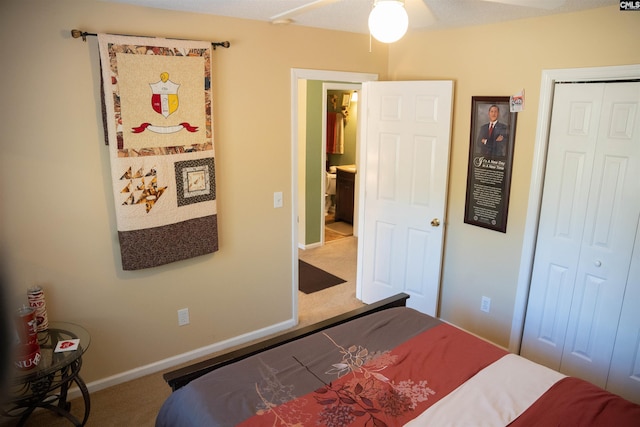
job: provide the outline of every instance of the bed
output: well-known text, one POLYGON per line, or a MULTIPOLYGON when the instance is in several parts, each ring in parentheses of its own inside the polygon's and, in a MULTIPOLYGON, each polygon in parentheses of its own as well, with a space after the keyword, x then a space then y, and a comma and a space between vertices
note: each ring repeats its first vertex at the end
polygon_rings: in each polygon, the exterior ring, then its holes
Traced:
POLYGON ((174 390, 161 408, 156 420, 156 427, 197 426, 370 426, 479 425, 496 426, 567 425, 640 426, 640 406, 579 379, 566 376, 518 356, 439 320, 405 307, 407 295, 402 294, 321 323, 168 373, 163 377, 174 390))

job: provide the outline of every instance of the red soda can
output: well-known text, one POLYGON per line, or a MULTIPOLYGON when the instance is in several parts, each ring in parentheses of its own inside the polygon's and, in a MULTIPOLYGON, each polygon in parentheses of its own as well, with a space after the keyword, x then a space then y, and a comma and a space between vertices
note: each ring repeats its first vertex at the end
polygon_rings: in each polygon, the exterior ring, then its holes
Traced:
POLYGON ((37 333, 37 322, 34 308, 28 307, 25 306, 18 310, 16 318, 16 325, 17 334, 21 344, 25 345, 38 344, 37 333))

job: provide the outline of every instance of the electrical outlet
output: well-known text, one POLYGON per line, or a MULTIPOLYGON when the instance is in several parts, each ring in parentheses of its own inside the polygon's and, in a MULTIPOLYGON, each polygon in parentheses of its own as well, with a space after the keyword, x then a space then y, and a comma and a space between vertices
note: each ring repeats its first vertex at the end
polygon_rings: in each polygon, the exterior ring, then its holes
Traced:
POLYGON ((178 322, 179 326, 181 326, 188 325, 190 322, 189 317, 189 313, 188 308, 185 308, 178 310, 178 322))
POLYGON ((489 297, 483 296, 482 297, 481 304, 481 308, 480 306, 481 311, 488 313, 490 310, 491 299, 489 297))

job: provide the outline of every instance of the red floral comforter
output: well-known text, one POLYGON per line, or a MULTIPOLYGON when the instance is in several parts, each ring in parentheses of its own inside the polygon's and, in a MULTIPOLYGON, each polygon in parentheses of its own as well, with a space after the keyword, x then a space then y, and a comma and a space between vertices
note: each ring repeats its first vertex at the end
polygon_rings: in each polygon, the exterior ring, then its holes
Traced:
MULTIPOLYGON (((261 395, 264 405, 257 415, 240 424, 242 426, 303 426, 320 425, 330 427, 356 425, 380 426, 401 425, 412 419, 488 365, 507 353, 507 352, 446 324, 442 324, 419 335, 365 363, 369 351, 362 345, 335 342, 327 333, 323 335, 336 346, 336 360, 326 370, 343 376, 321 386, 314 392, 280 405, 270 402, 265 395, 261 395)), ((256 386, 256 393, 261 394, 260 388, 256 386)))
POLYGON ((487 426, 563 425, 637 426, 640 419, 640 407, 590 384, 574 378, 554 379, 529 397, 526 404, 512 407, 520 389, 532 389, 537 367, 547 369, 530 362, 503 370, 510 358, 506 351, 436 319, 406 308, 396 308, 373 314, 272 349, 214 371, 195 380, 172 394, 163 405, 156 421, 156 427, 197 426, 370 426, 374 427, 403 425, 412 420, 412 425, 434 425, 433 420, 447 419, 447 425, 456 425, 456 421, 480 414, 487 426))

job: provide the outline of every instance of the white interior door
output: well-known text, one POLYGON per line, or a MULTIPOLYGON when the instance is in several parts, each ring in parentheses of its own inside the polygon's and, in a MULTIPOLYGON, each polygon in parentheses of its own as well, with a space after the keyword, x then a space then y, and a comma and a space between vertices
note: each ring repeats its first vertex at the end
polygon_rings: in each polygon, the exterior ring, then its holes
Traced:
POLYGON ((521 355, 568 374, 584 378, 600 386, 605 386, 620 316, 635 237, 635 229, 640 213, 640 156, 638 106, 640 96, 639 83, 559 84, 555 91, 546 174, 534 264, 521 355))
POLYGON ((400 292, 409 293, 408 306, 433 316, 437 315, 444 234, 450 145, 453 81, 407 81, 403 82, 370 82, 363 84, 362 103, 367 106, 360 111, 363 133, 359 172, 361 191, 360 196, 361 220, 358 254, 358 292, 365 303, 371 303, 400 292))

